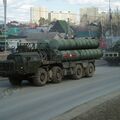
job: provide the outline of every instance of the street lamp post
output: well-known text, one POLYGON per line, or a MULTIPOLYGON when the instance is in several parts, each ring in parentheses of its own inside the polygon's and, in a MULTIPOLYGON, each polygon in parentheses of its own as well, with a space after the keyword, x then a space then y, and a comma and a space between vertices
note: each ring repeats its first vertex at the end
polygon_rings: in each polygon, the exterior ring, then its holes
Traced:
POLYGON ((7 0, 3 0, 4 8, 4 32, 5 44, 5 52, 6 50, 6 16, 7 4, 7 0))

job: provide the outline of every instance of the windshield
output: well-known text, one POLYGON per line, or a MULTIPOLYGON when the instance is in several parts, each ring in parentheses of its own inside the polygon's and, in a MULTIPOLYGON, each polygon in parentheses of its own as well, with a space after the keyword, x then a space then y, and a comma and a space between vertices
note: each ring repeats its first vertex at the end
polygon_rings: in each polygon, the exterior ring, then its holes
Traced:
POLYGON ((9 60, 13 60, 18 63, 22 63, 22 61, 23 61, 21 56, 19 55, 12 55, 12 54, 8 56, 7 59, 9 60))
POLYGON ((15 60, 18 64, 23 62, 22 57, 19 55, 15 55, 14 60, 15 58, 15 60))

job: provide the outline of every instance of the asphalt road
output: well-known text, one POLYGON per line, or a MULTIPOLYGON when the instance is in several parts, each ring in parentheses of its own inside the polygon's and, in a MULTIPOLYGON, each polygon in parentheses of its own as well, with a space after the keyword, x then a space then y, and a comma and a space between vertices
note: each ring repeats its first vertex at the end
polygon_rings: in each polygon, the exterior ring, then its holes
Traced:
POLYGON ((22 88, 12 88, 8 81, 6 80, 0 82, 0 120, 48 120, 65 112, 79 105, 92 100, 96 98, 107 94, 116 91, 120 91, 120 66, 118 67, 117 67, 100 66, 96 68, 96 72, 94 76, 91 78, 84 78, 80 80, 64 80, 62 83, 58 84, 47 84, 46 86, 42 87, 35 87, 31 86, 27 83, 24 83, 22 88))

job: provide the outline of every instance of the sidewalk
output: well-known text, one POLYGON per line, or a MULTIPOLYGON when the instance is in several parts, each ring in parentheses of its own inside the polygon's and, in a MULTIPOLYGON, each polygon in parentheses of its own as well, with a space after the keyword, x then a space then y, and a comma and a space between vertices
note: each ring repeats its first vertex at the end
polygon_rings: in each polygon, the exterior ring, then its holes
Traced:
POLYGON ((0 81, 4 81, 9 79, 6 77, 0 77, 0 81))

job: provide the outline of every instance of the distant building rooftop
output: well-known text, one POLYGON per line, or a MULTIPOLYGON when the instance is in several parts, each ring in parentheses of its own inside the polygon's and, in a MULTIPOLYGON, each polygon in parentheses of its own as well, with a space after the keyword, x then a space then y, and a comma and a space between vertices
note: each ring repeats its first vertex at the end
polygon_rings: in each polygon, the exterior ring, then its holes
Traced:
POLYGON ((29 33, 27 39, 28 43, 29 41, 38 42, 44 40, 48 40, 57 39, 61 39, 59 38, 64 39, 64 34, 61 34, 57 32, 41 32, 39 33, 29 33))
POLYGON ((72 35, 70 34, 74 34, 74 32, 67 22, 63 20, 57 20, 53 26, 52 28, 51 26, 50 32, 56 32, 69 34, 72 35))

